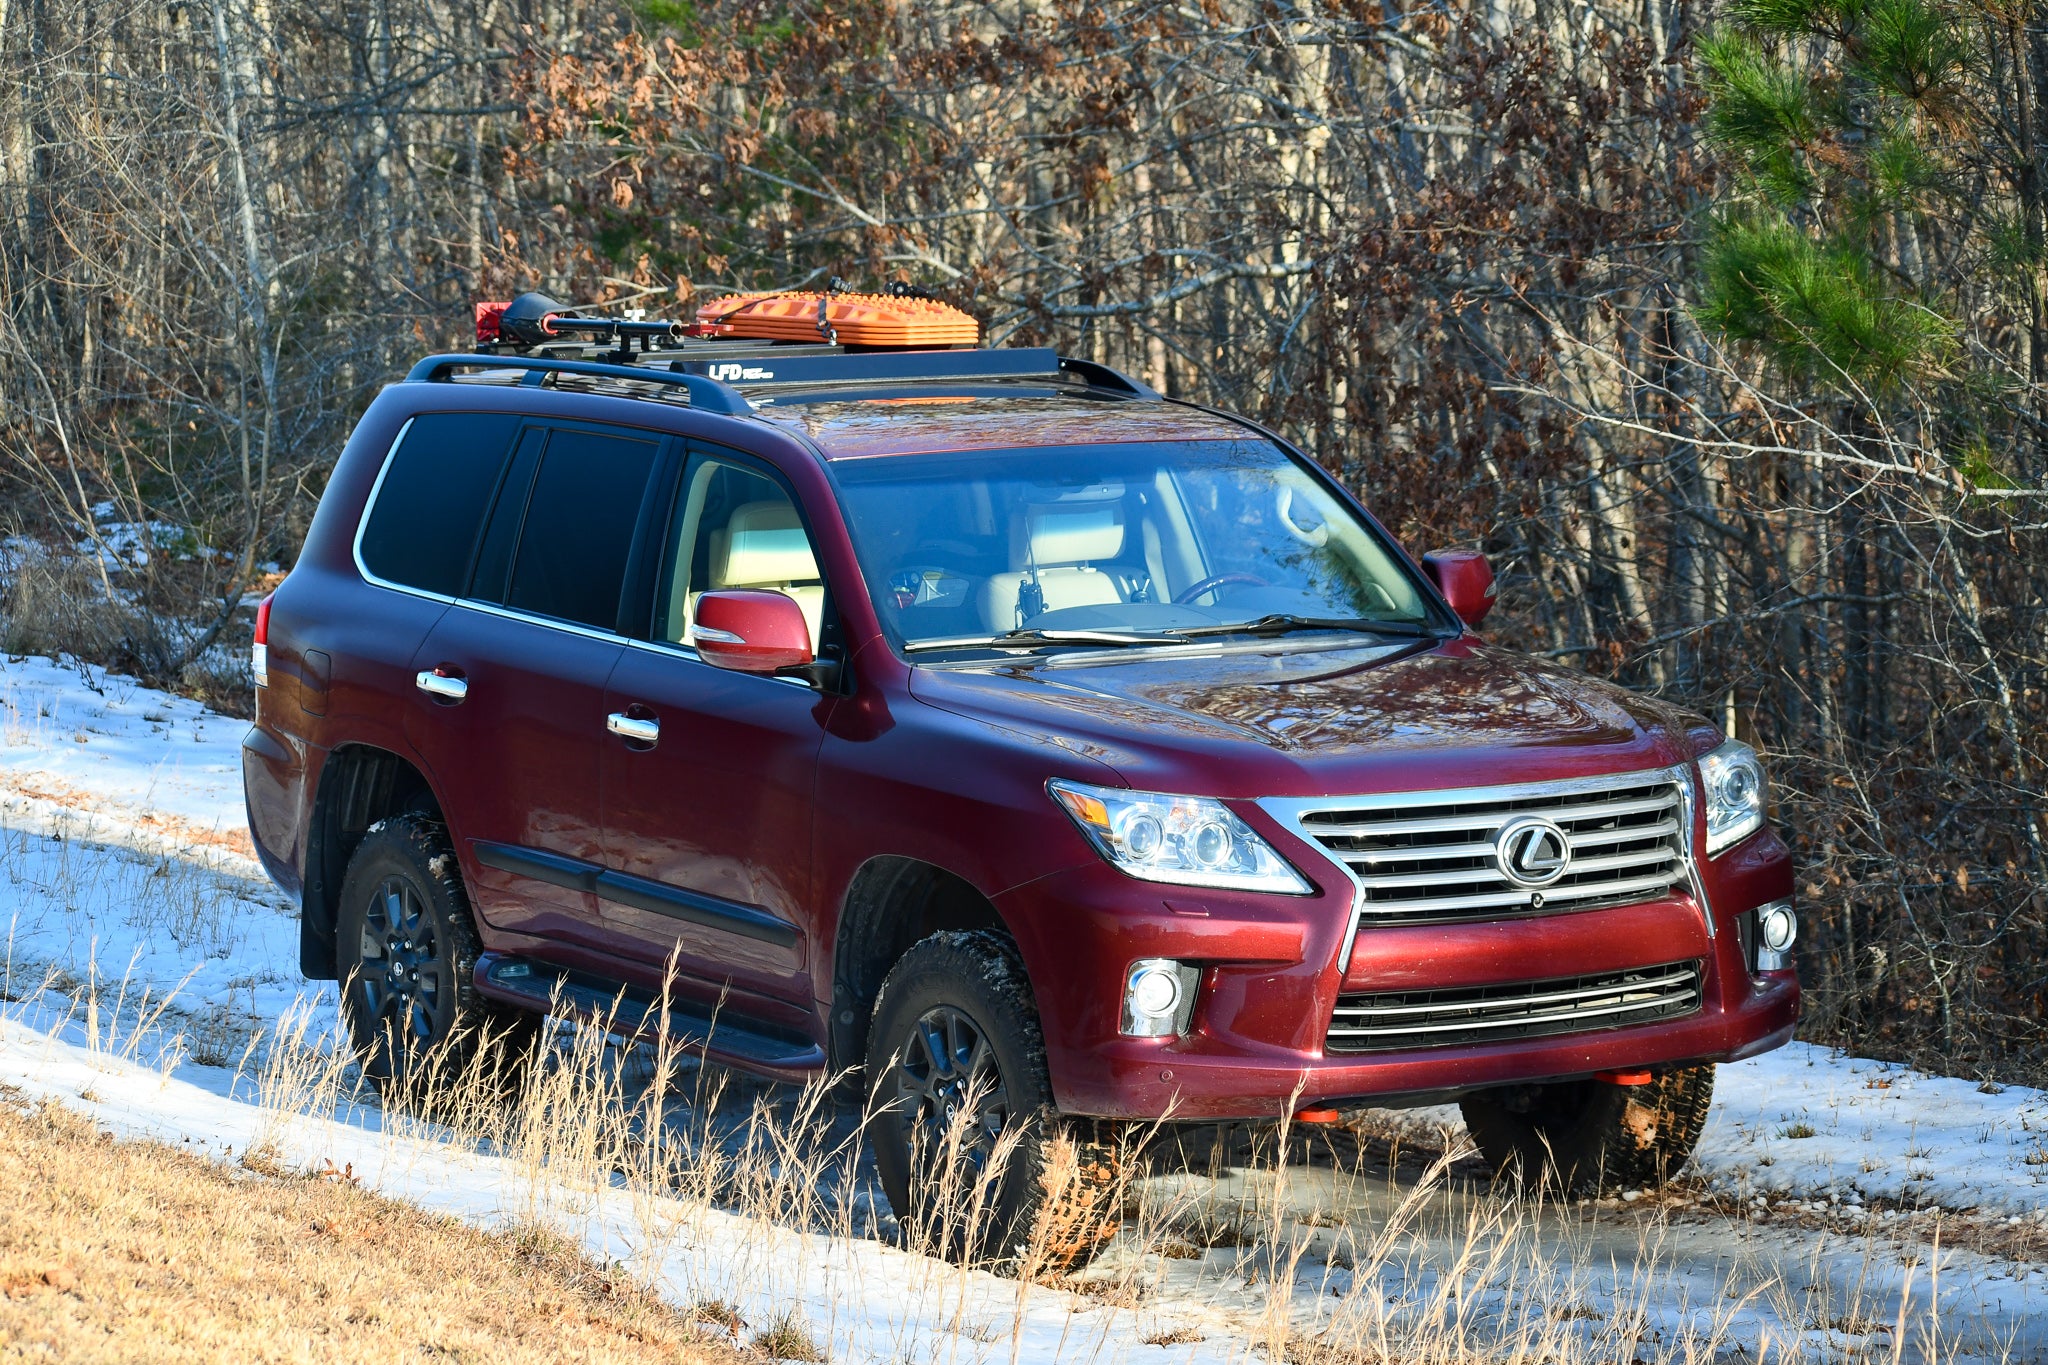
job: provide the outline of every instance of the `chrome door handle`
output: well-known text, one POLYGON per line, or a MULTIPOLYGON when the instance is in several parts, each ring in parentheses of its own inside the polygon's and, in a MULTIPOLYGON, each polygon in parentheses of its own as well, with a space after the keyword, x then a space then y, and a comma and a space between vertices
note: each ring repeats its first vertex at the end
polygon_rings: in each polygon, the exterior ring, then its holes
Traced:
POLYGON ((416 674, 415 682, 418 689, 432 696, 452 702, 460 702, 466 697, 468 688, 467 680, 459 676, 451 676, 432 670, 422 670, 416 674))
POLYGON ((606 726, 609 732, 635 742, 653 745, 658 742, 660 728, 658 718, 641 718, 630 716, 622 712, 614 712, 607 715, 606 726))

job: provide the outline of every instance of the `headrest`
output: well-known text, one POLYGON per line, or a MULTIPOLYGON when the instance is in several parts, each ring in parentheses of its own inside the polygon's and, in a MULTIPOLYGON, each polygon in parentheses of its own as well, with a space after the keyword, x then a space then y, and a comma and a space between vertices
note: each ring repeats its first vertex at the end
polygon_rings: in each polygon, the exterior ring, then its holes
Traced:
POLYGON ((794 507, 784 500, 766 500, 740 505, 729 518, 725 540, 723 571, 713 573, 713 581, 723 587, 794 584, 816 581, 820 576, 806 535, 794 507))
POLYGON ((1122 508, 1117 504, 1081 504, 1068 506, 1033 508, 1028 516, 1031 560, 1039 566, 1113 560, 1122 550, 1124 535, 1122 508))

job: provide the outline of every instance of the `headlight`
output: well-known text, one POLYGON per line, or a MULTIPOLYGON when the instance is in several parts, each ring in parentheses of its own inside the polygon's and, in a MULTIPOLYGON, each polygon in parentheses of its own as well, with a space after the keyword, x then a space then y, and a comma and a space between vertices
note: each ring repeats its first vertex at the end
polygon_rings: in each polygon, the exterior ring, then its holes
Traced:
POLYGON ((1245 823, 1218 800, 1105 788, 1054 780, 1048 789, 1103 856, 1127 875, 1156 882, 1292 894, 1309 894, 1313 887, 1245 823))
POLYGON ((1748 745, 1731 739, 1698 760, 1706 807, 1706 854, 1711 856, 1756 832, 1763 824, 1767 802, 1767 780, 1757 753, 1748 745))

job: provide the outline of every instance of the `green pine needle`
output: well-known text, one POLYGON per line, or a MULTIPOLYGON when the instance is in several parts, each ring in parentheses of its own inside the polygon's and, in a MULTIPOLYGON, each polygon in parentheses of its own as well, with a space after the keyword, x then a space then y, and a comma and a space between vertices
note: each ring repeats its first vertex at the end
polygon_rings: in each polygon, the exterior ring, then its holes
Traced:
POLYGON ((1954 326, 1918 300, 1891 294, 1861 252, 1841 243, 1821 244, 1778 215, 1722 218, 1713 224, 1706 251, 1701 319, 1731 338, 1756 345, 1773 364, 1795 380, 1833 389, 1892 390, 1905 381, 1939 371, 1953 346, 1954 326))

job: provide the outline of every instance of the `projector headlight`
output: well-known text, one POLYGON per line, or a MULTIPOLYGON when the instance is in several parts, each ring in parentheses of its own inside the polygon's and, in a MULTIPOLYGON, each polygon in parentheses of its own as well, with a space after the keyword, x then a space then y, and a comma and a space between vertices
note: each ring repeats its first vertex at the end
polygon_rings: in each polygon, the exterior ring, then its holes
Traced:
POLYGON ((1309 894, 1314 888, 1255 832, 1224 805, 1215 799, 1131 791, 1053 780, 1047 788, 1103 857, 1128 875, 1155 882, 1290 894, 1309 894))
POLYGON ((1763 825, 1768 797, 1766 775, 1756 752, 1748 745, 1731 739, 1698 760, 1706 808, 1706 854, 1711 856, 1751 835, 1763 825))

